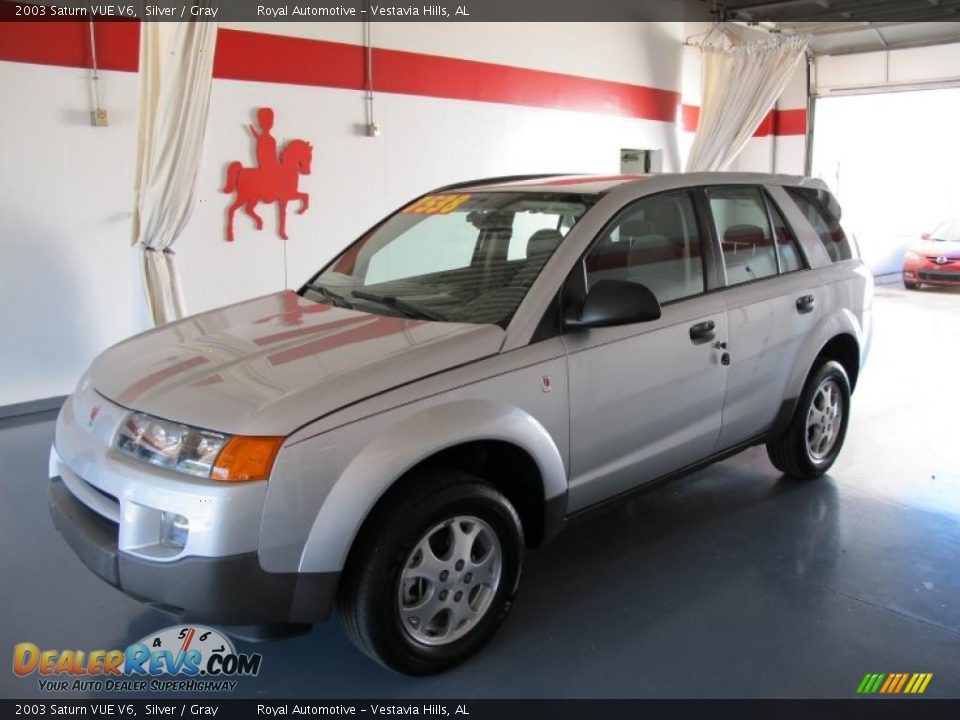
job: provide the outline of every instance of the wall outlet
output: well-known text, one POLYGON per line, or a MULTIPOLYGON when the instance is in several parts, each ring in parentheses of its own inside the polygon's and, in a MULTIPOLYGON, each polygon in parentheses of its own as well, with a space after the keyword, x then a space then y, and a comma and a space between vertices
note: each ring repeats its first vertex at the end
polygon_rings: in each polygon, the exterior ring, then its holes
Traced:
POLYGON ((98 127, 104 127, 108 126, 108 117, 107 110, 103 108, 97 108, 91 112, 91 125, 98 127))

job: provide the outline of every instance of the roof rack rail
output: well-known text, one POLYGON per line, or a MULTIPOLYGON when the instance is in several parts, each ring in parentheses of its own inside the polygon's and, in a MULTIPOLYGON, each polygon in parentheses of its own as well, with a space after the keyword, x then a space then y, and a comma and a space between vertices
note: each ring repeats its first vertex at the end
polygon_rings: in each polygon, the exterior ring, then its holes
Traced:
POLYGON ((516 182, 546 178, 557 177, 563 177, 572 173, 542 173, 540 174, 513 175, 489 177, 455 183, 437 188, 431 192, 438 192, 452 190, 475 185, 480 185, 497 184, 507 182, 516 182))

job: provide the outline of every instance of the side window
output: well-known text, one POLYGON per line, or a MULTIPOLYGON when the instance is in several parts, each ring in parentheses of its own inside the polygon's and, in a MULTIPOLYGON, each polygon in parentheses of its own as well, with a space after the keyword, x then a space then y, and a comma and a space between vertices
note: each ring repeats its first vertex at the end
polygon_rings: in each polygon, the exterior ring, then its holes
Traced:
POLYGON ((767 202, 773 222, 778 255, 779 256, 781 273, 792 272, 803 268, 803 263, 796 238, 782 216, 779 210, 768 198, 767 202))
POLYGON ((839 218, 832 212, 821 197, 821 193, 815 190, 787 187, 785 189, 815 230, 832 261, 836 262, 851 259, 853 255, 852 247, 839 222, 839 218))
POLYGON ((701 294, 705 289, 701 238, 691 197, 687 192, 660 195, 637 202, 614 225, 602 235, 585 259, 586 278, 588 289, 601 279, 616 279, 640 283, 648 287, 661 303, 701 294))
POLYGON ((730 286, 777 275, 778 271, 777 257, 764 199, 758 188, 731 186, 710 188, 706 190, 717 235, 720 239, 727 276, 727 284, 730 286))

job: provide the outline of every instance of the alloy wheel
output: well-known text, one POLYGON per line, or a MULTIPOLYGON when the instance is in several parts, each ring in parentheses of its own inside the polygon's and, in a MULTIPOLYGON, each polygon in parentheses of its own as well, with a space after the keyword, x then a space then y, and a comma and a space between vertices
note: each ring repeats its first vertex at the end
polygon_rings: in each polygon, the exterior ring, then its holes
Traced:
POLYGON ((469 633, 488 612, 500 583, 502 567, 502 550, 496 534, 486 522, 474 516, 457 516, 437 524, 424 534, 416 544, 405 562, 398 587, 397 605, 401 623, 407 634, 416 641, 430 646, 445 645, 455 641, 469 633))

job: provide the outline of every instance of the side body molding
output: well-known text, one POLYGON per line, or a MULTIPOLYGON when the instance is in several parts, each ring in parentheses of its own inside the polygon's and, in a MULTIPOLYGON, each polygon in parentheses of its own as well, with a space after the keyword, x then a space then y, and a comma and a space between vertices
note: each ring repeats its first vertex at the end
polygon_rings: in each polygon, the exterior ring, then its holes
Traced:
POLYGON ((494 440, 508 442, 525 450, 536 463, 542 478, 545 502, 562 498, 564 502, 567 490, 567 474, 560 451, 543 425, 530 414, 516 407, 497 401, 473 398, 456 400, 424 409, 403 419, 378 435, 349 461, 327 496, 310 530, 299 564, 299 572, 334 572, 342 569, 357 533, 372 508, 389 487, 408 470, 427 458, 446 448, 471 441, 494 440))

